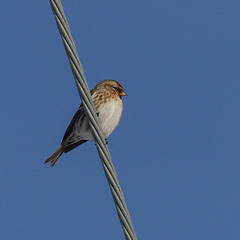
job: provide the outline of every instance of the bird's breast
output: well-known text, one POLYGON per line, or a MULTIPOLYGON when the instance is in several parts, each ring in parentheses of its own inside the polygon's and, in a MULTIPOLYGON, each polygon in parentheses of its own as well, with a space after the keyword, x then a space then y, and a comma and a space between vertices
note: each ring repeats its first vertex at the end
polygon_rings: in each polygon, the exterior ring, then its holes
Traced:
POLYGON ((118 124, 120 120, 122 113, 123 108, 122 101, 111 100, 103 104, 101 105, 103 106, 99 106, 98 112, 99 120, 105 139, 106 138, 111 134, 118 124))

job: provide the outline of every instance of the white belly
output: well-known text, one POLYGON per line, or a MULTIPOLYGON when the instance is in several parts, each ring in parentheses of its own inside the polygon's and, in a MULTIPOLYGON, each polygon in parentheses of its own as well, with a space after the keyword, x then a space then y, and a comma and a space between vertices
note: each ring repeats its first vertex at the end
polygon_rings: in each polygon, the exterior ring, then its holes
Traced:
POLYGON ((122 113, 123 108, 122 101, 121 101, 111 100, 113 101, 109 101, 106 103, 98 110, 99 114, 98 113, 100 125, 103 132, 105 138, 106 138, 111 134, 118 124, 120 120, 122 113))

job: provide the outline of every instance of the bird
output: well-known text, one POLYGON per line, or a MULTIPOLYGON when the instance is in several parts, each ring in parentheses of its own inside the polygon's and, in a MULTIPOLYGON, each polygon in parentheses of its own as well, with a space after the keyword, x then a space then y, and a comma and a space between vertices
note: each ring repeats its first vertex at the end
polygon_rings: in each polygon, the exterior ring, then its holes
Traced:
MULTIPOLYGON (((127 96, 123 89, 122 85, 116 80, 107 79, 100 82, 90 91, 99 121, 99 123, 105 139, 112 133, 117 126, 120 120, 122 113, 123 109, 122 96, 127 96)), ((78 146, 88 141, 94 141, 93 137, 87 117, 84 109, 83 104, 81 104, 72 119, 63 137, 62 141, 60 145, 55 151, 45 162, 46 163, 51 162, 51 167, 53 167, 62 154, 68 152, 72 150, 78 146)))

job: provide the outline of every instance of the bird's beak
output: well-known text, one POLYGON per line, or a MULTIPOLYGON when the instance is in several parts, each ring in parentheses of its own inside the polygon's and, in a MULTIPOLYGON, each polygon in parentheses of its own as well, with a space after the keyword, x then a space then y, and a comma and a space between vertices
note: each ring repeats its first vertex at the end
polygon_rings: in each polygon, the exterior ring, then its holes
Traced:
POLYGON ((123 91, 118 94, 121 96, 127 96, 127 94, 123 91))

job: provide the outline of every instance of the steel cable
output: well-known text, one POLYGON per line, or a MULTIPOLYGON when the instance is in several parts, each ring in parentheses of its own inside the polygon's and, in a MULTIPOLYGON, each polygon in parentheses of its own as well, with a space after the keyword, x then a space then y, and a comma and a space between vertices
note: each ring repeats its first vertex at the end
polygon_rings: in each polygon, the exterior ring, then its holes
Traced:
POLYGON ((69 59, 70 65, 74 76, 78 91, 82 101, 86 114, 88 118, 95 142, 103 167, 111 192, 116 208, 120 222, 122 226, 124 233, 126 239, 131 240, 135 240, 137 239, 125 201, 124 196, 119 183, 118 179, 111 157, 109 150, 100 128, 95 108, 93 104, 91 96, 88 85, 85 78, 82 66, 80 60, 78 56, 77 50, 73 40, 68 22, 66 17, 60 0, 50 0, 51 7, 64 45, 65 50, 69 59))

